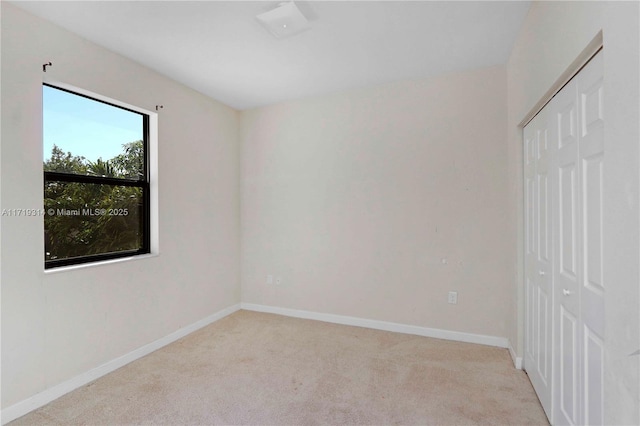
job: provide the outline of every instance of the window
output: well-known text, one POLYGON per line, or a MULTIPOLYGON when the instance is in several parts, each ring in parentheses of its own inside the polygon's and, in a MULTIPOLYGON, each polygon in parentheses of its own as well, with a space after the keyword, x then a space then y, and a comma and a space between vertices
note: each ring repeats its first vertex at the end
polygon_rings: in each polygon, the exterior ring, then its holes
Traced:
POLYGON ((68 90, 43 84, 44 208, 45 268, 49 268, 150 253, 150 208, 148 159, 149 115, 113 103, 91 98, 68 90))

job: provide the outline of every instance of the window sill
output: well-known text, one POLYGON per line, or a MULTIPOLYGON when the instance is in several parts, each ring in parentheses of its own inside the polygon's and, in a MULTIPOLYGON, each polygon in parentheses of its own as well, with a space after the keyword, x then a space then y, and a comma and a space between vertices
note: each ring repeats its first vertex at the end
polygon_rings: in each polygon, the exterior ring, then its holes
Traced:
POLYGON ((72 271, 82 269, 92 268, 104 266, 126 262, 142 260, 157 257, 160 255, 157 253, 151 253, 149 254, 144 254, 132 256, 106 260, 67 266, 62 266, 55 268, 48 269, 44 269, 44 274, 46 275, 72 271))

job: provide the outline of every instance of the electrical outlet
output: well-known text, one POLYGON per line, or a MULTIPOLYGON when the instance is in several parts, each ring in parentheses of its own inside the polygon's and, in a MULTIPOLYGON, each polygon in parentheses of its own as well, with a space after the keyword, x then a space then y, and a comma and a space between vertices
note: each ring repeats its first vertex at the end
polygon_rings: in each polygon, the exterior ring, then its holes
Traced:
POLYGON ((266 279, 266 283, 269 284, 273 284, 273 275, 267 275, 266 279))
POLYGON ((448 303, 451 304, 457 304, 457 299, 458 295, 457 292, 453 291, 450 291, 448 294, 448 303))

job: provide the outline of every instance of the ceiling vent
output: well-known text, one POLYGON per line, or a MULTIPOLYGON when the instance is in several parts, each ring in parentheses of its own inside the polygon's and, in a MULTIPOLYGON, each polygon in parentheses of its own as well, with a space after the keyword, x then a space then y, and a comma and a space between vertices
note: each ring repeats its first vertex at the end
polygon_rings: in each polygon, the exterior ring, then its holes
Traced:
POLYGON ((267 12, 257 15, 256 17, 272 35, 278 38, 285 38, 297 34, 310 28, 309 22, 300 11, 293 1, 282 3, 276 8, 267 12))

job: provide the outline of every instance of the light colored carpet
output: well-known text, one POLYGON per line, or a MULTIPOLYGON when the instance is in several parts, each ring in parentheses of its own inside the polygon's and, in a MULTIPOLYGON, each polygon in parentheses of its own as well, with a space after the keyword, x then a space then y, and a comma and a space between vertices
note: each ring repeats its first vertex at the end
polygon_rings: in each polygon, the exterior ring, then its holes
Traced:
POLYGON ((246 311, 239 311, 178 341, 85 386, 15 421, 11 425, 114 425, 137 424, 194 425, 236 424, 285 425, 346 424, 467 425, 479 424, 502 425, 549 424, 525 373, 514 368, 507 350, 503 349, 246 311))

